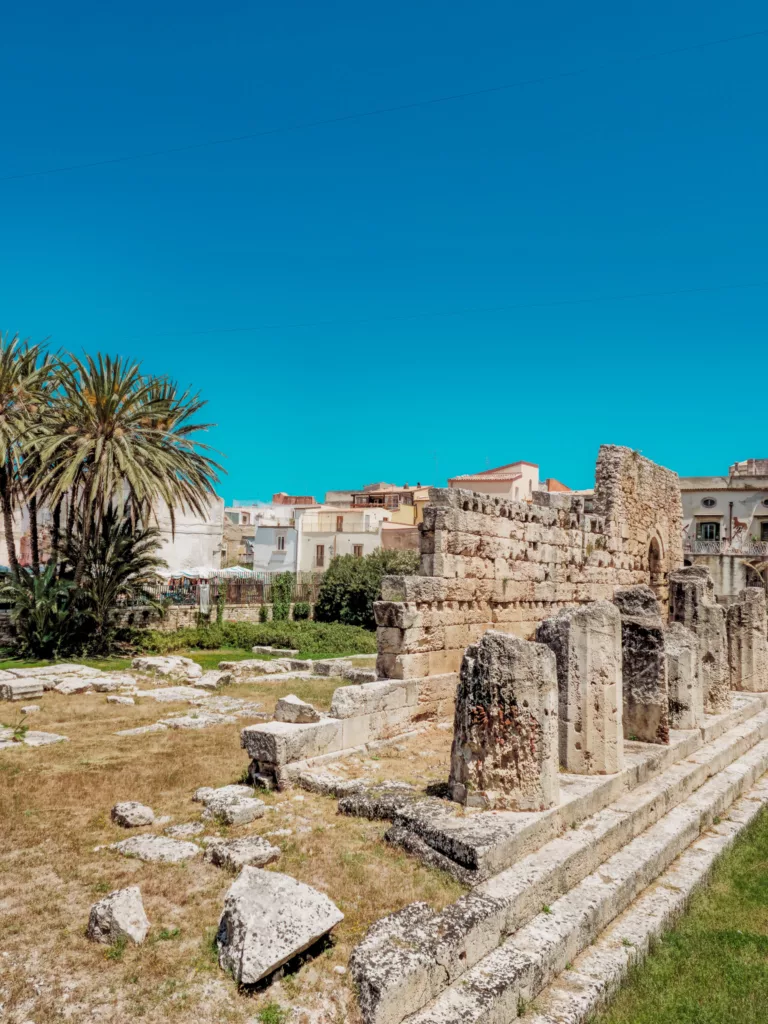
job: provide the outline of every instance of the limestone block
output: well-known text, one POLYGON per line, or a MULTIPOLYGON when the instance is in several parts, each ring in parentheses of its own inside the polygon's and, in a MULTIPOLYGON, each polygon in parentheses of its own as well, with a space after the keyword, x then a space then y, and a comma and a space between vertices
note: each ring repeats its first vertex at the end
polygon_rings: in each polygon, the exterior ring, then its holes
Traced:
POLYGON ((200 847, 193 843, 162 836, 148 835, 136 835, 111 845, 110 848, 119 852, 126 856, 133 857, 146 862, 173 863, 179 863, 198 856, 202 852, 200 847))
POLYGON ((704 566, 696 565, 673 571, 669 577, 669 601, 671 621, 679 622, 691 629, 699 639, 699 673, 705 701, 705 711, 710 714, 722 714, 730 708, 729 684, 730 680, 725 610, 716 603, 714 597, 714 585, 708 569, 704 566))
POLYGON ((30 699, 37 699, 42 697, 44 693, 44 687, 42 681, 31 678, 22 678, 16 679, 12 678, 0 682, 0 700, 11 701, 16 701, 30 699))
POLYGON ((557 719, 557 677, 555 656, 547 647, 490 630, 479 642, 468 649, 461 664, 460 683, 457 691, 450 782, 454 798, 469 805, 498 807, 524 811, 544 810, 554 805, 559 796, 557 719))
POLYGON ((241 731, 241 745, 254 760, 280 766, 297 760, 301 760, 342 749, 342 722, 334 718, 326 718, 317 723, 305 724, 297 724, 282 722, 273 722, 248 726, 241 731))
POLYGON ((674 621, 665 631, 664 637, 668 679, 670 727, 674 729, 698 729, 703 721, 704 709, 704 695, 699 674, 699 642, 695 633, 680 623, 674 621))
POLYGON ((137 944, 142 943, 150 928, 150 923, 145 912, 139 887, 132 886, 127 888, 110 893, 91 907, 87 932, 89 938, 97 942, 112 944, 122 940, 129 940, 137 944))
POLYGON ((135 801, 126 801, 116 804, 111 811, 111 818, 114 823, 125 828, 131 828, 150 825, 156 820, 152 809, 135 801))
POLYGON ((132 662, 132 668, 138 671, 171 678, 193 680, 199 679, 202 675, 202 668, 191 659, 176 655, 168 656, 142 656, 134 658, 132 662))
POLYGON ((393 710, 407 706, 415 706, 418 702, 418 683, 401 680, 381 680, 373 683, 354 685, 341 687, 334 691, 330 711, 331 717, 335 719, 346 719, 361 715, 393 710))
POLYGON ((272 845, 264 838, 257 836, 249 836, 230 840, 216 839, 208 845, 204 859, 213 864, 232 871, 238 871, 247 865, 263 868, 277 860, 281 853, 280 848, 272 845))
POLYGON ((299 723, 311 723, 320 721, 320 714, 312 705, 291 694, 279 699, 275 705, 274 719, 277 721, 299 723))
POLYGON ((766 634, 766 597, 763 587, 751 587, 741 591, 738 601, 728 607, 726 621, 728 644, 730 683, 731 689, 757 692, 768 690, 768 638, 766 634))
POLYGON ((219 961, 222 968, 231 973, 236 982, 243 985, 254 984, 272 973, 288 960, 307 949, 340 922, 344 916, 326 895, 286 875, 246 865, 227 893, 218 933, 219 961))
POLYGON ((539 623, 535 639, 553 649, 556 658, 559 696, 559 741, 560 763, 567 771, 579 774, 613 774, 624 767, 622 715, 622 644, 621 617, 615 605, 606 601, 560 612, 557 616, 539 623))
POLYGON ((654 593, 649 586, 640 586, 616 591, 614 601, 621 613, 622 635, 623 713, 624 736, 645 742, 665 744, 669 742, 669 706, 668 683, 661 609, 654 593))

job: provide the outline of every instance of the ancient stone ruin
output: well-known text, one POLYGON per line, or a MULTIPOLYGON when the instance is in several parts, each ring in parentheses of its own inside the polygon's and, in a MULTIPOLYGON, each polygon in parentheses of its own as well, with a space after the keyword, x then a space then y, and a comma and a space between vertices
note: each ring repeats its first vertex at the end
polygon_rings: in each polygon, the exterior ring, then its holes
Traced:
POLYGON ((622 671, 621 622, 617 608, 609 602, 599 602, 564 611, 538 625, 536 635, 537 641, 551 647, 556 657, 559 697, 559 763, 568 771, 583 774, 601 774, 618 772, 623 766, 622 719, 622 671))
POLYGON ((730 705, 728 651, 725 609, 716 603, 714 596, 714 585, 708 569, 703 566, 691 566, 675 570, 670 576, 670 620, 687 626, 697 636, 699 643, 699 675, 704 695, 705 709, 708 713, 717 714, 727 710, 730 705))
POLYGON ((621 614, 623 698, 624 707, 623 720, 625 737, 651 743, 667 743, 669 739, 669 700, 663 626, 660 605, 650 587, 639 586, 615 591, 614 601, 621 614))
POLYGON ((471 806, 497 807, 523 811, 544 810, 558 801, 557 675, 554 655, 545 646, 520 640, 508 634, 490 631, 476 644, 469 647, 463 660, 457 697, 451 763, 450 786, 455 800, 471 806))
POLYGON ((730 686, 732 690, 759 691, 763 689, 768 675, 768 639, 766 633, 766 600, 764 588, 751 587, 741 591, 738 601, 727 608, 728 653, 730 686))

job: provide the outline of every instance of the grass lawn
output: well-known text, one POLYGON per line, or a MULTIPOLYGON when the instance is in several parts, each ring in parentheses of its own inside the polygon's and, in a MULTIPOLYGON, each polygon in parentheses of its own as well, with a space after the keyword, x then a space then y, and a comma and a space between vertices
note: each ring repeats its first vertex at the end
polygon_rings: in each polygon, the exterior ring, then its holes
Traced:
MULTIPOLYGON (((122 671, 130 669, 132 659, 115 657, 103 658, 94 658, 84 657, 80 658, 59 659, 52 661, 10 658, 0 661, 0 670, 9 668, 38 667, 69 662, 87 665, 105 671, 122 671)), ((266 661, 272 656, 258 655, 238 649, 223 648, 218 650, 181 650, 174 653, 191 659, 200 664, 204 671, 217 669, 220 661, 238 661, 258 657, 266 661)))
POLYGON ((642 965, 635 968, 611 1007, 595 1019, 594 1024, 766 1024, 768 1020, 768 814, 765 810, 717 865, 710 884, 693 898, 688 912, 642 965))

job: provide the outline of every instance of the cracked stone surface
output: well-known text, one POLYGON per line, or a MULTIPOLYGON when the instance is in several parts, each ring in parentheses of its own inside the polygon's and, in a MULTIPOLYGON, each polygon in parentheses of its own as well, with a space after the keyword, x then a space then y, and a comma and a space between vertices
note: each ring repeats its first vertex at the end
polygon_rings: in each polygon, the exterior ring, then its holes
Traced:
POLYGON ((143 861, 166 863, 179 863, 193 858, 202 854, 202 849, 196 844, 164 836, 150 835, 136 835, 111 845, 110 848, 126 856, 134 857, 143 861))
POLYGON ((135 801, 126 801, 116 804, 111 811, 111 818, 114 823, 124 828, 134 828, 153 824, 155 817, 153 810, 147 806, 135 801))
POLYGON ((266 839, 256 836, 250 836, 231 840, 217 839, 207 845, 205 859, 213 864, 233 871, 238 870, 247 865, 258 867, 265 867, 278 859, 281 853, 280 848, 272 845, 266 839))
POLYGON ((112 892, 92 906, 87 931, 88 937, 97 942, 112 944, 121 939, 126 939, 138 944, 142 943, 149 931, 150 923, 145 912, 139 886, 133 886, 112 892))

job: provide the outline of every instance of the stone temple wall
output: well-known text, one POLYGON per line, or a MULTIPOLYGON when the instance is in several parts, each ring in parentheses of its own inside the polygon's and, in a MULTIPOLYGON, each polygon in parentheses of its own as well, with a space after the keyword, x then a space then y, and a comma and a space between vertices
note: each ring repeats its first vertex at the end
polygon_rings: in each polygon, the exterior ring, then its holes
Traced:
POLYGON ((682 566, 682 508, 677 475, 624 447, 602 446, 598 456, 594 495, 536 492, 531 503, 458 490, 432 489, 421 527, 421 567, 419 576, 384 578, 381 601, 374 605, 378 630, 378 672, 384 678, 413 678, 458 671, 465 649, 492 628, 530 640, 538 623, 567 607, 613 598, 616 587, 650 584, 667 612, 669 573, 682 566))

